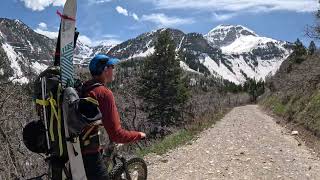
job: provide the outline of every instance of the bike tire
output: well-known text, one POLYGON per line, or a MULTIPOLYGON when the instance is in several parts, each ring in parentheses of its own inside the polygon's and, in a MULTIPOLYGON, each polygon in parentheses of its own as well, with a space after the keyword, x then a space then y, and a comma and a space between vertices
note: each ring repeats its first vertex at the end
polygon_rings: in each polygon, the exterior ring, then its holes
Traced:
MULTIPOLYGON (((132 180, 147 180, 147 173, 148 173, 147 169, 147 165, 145 161, 141 158, 137 157, 133 157, 129 159, 128 159, 126 163, 127 163, 129 174, 133 169, 130 168, 135 168, 135 166, 139 166, 140 170, 138 176, 133 178, 132 175, 130 176, 132 180)), ((112 180, 125 180, 128 179, 124 176, 125 172, 124 164, 120 163, 116 165, 110 173, 109 176, 112 180)), ((135 175, 134 173, 133 175, 135 175)))

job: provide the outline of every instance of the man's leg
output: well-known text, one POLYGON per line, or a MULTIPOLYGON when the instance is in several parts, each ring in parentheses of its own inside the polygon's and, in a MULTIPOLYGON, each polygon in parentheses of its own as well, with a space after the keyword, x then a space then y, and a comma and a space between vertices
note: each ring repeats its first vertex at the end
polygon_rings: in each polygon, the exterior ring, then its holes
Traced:
POLYGON ((95 153, 97 154, 93 154, 83 155, 83 160, 86 173, 87 177, 88 180, 107 180, 109 179, 106 165, 105 164, 102 159, 102 157, 100 153, 95 153))

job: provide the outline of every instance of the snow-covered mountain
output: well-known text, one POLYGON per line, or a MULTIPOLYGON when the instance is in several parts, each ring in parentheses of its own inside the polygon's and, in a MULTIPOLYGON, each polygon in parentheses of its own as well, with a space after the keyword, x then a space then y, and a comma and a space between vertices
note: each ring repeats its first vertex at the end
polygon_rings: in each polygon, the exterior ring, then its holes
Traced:
POLYGON ((247 77, 259 79, 264 79, 268 75, 273 75, 279 68, 281 64, 290 54, 292 50, 292 44, 287 42, 275 40, 270 38, 258 36, 254 31, 240 25, 235 26, 229 25, 219 25, 204 36, 211 46, 220 48, 223 55, 222 60, 224 61, 222 66, 218 66, 207 57, 204 58, 203 62, 208 69, 211 69, 223 77, 235 83, 241 83, 245 81, 247 77))
MULTIPOLYGON (((13 20, 5 18, 0 18, 0 80, 13 80, 16 82, 25 83, 29 82, 31 77, 38 74, 47 68, 48 66, 53 65, 53 61, 56 43, 56 39, 52 39, 38 33, 19 20, 13 20)), ((99 47, 104 50, 112 47, 103 44, 94 48, 87 45, 78 40, 76 50, 75 48, 74 64, 83 66, 87 64, 94 54, 100 51, 99 47)))
MULTIPOLYGON (((185 33, 176 29, 161 29, 145 33, 117 45, 111 45, 107 43, 102 43, 95 47, 91 47, 78 40, 75 52, 75 64, 83 66, 87 66, 90 59, 97 53, 106 53, 124 60, 135 58, 144 58, 154 52, 154 48, 158 35, 163 31, 168 31, 176 44, 177 52, 184 52, 185 56, 184 60, 180 62, 181 66, 186 70, 206 74, 210 74, 239 84, 244 82, 248 78, 264 79, 269 74, 273 74, 290 53, 292 48, 292 44, 283 41, 279 41, 265 37, 261 37, 251 30, 243 26, 220 25, 215 28, 205 35, 197 33, 185 33)), ((0 18, 0 78, 7 78, 20 77, 20 82, 27 82, 31 75, 39 73, 49 65, 53 65, 53 58, 55 47, 55 40, 46 37, 37 33, 20 21, 0 18)))
POLYGON ((18 20, 13 20, 2 18, 0 18, 0 70, 1 72, 0 77, 2 79, 16 79, 13 81, 16 81, 24 83, 29 81, 29 77, 34 74, 39 73, 47 67, 48 63, 52 58, 54 53, 54 40, 34 32, 34 31, 22 22, 18 20))
POLYGON ((253 31, 245 27, 238 25, 220 25, 215 28, 205 35, 194 33, 186 34, 179 30, 173 29, 161 29, 143 34, 134 39, 129 40, 118 45, 108 51, 108 54, 124 59, 139 57, 145 57, 154 52, 154 46, 157 37, 161 31, 168 30, 176 43, 177 51, 182 51, 187 54, 182 67, 187 70, 197 71, 201 73, 208 74, 223 78, 238 84, 245 82, 247 78, 264 79, 268 75, 273 75, 280 66, 283 61, 290 55, 292 47, 291 43, 276 40, 258 35, 253 31))
POLYGON ((93 48, 85 44, 79 40, 77 41, 77 45, 75 49, 74 64, 81 65, 87 64, 85 63, 89 61, 91 61, 90 60, 94 53, 93 48))
POLYGON ((75 48, 74 64, 79 65, 84 67, 88 66, 89 63, 92 58, 97 54, 101 52, 108 53, 110 49, 111 49, 117 45, 115 44, 111 44, 107 42, 102 42, 98 45, 94 47, 91 47, 85 44, 78 39, 76 49, 75 48))

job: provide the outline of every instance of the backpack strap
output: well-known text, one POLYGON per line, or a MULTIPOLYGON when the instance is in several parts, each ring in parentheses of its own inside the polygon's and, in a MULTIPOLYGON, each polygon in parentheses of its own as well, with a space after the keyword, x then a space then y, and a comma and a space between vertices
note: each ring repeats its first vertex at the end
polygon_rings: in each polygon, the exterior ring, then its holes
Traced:
MULTIPOLYGON (((91 123, 86 126, 85 130, 82 131, 82 135, 81 139, 82 147, 85 148, 91 147, 100 146, 98 134, 99 134, 98 132, 93 134, 92 135, 93 130, 102 126, 102 122, 103 121, 99 120, 91 123)), ((102 83, 100 83, 96 82, 98 83, 94 83, 91 85, 82 87, 81 92, 81 99, 83 99, 89 102, 98 106, 99 106, 99 104, 97 100, 91 97, 85 96, 87 93, 91 91, 97 87, 104 86, 102 83)))
POLYGON ((95 83, 91 85, 86 87, 82 87, 81 92, 81 97, 83 98, 87 92, 89 92, 95 88, 97 87, 104 86, 103 84, 96 82, 98 83, 95 83))
POLYGON ((102 121, 100 120, 93 122, 88 125, 89 128, 88 129, 85 133, 82 138, 82 140, 86 140, 91 132, 93 131, 93 129, 99 126, 103 126, 102 121))

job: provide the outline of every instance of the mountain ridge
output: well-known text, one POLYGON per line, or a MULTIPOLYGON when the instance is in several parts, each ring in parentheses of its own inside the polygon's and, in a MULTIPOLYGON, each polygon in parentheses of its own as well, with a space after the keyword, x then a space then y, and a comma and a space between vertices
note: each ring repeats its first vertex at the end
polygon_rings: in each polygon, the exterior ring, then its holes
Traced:
MULTIPOLYGON (((178 53, 182 52, 185 56, 184 60, 180 63, 183 69, 195 71, 199 73, 211 75, 228 80, 237 84, 245 82, 247 78, 263 79, 270 74, 274 74, 284 60, 290 55, 292 47, 290 43, 260 36, 250 29, 240 25, 219 25, 204 35, 199 33, 185 33, 179 29, 163 28, 145 33, 116 45, 106 46, 102 45, 91 47, 78 40, 74 61, 75 65, 87 66, 91 58, 98 53, 105 53, 123 60, 138 58, 144 58, 153 53, 155 44, 158 36, 162 31, 168 31, 176 45, 178 53)), ((31 65, 35 72, 39 72, 49 65, 52 58, 55 47, 55 40, 46 37, 35 32, 21 21, 0 18, 0 23, 4 24, 0 29, 0 41, 1 45, 0 52, 9 69, 16 69, 11 71, 11 76, 18 75, 26 77, 26 70, 31 65), (12 41, 22 44, 30 53, 19 51, 12 41), (21 68, 21 73, 14 73, 18 71, 14 66, 18 67, 17 63, 21 68), (36 49, 39 53, 34 53, 36 49), (13 41, 7 40, 12 39, 13 41)))

